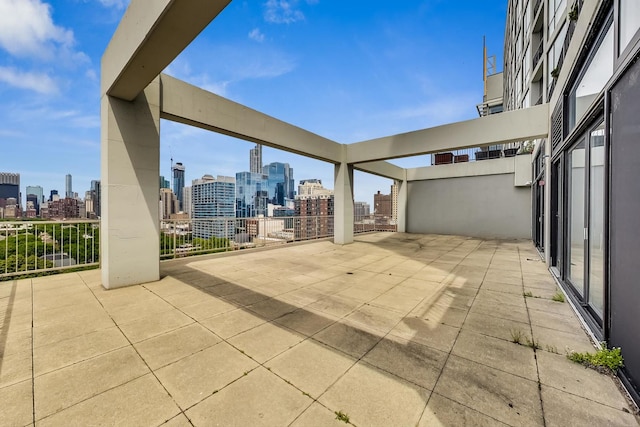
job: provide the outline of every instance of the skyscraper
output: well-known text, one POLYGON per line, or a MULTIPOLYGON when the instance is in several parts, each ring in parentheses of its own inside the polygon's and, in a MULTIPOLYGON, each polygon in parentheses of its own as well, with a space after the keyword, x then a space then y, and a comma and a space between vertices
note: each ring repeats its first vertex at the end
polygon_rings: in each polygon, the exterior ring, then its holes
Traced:
POLYGON ((185 168, 182 163, 178 162, 172 167, 173 181, 173 192, 176 196, 179 202, 179 209, 183 211, 183 205, 184 199, 183 194, 183 190, 185 182, 185 168))
POLYGON ((165 179, 165 177, 164 176, 160 176, 159 179, 159 187, 162 188, 170 188, 170 184, 169 180, 165 179))
POLYGON ((91 197, 93 201, 93 211, 97 217, 101 216, 101 180, 91 180, 91 187, 90 191, 91 193, 91 197))
POLYGON ((250 150, 250 172, 260 174, 262 173, 262 145, 258 144, 254 148, 250 150))
POLYGON ((186 186, 185 188, 184 186, 183 197, 184 201, 183 206, 183 212, 188 215, 186 217, 191 218, 193 208, 192 199, 192 187, 190 186, 186 186))
POLYGON ((9 198, 18 200, 17 201, 16 205, 20 205, 21 196, 20 195, 20 173, 10 173, 0 172, 0 207, 3 207, 6 203, 9 198))
POLYGON ((329 194, 301 195, 295 196, 294 238, 297 240, 304 240, 332 236, 334 232, 334 195, 331 190, 329 194))
POLYGON ((43 197, 43 188, 40 186, 26 186, 26 195, 27 201, 31 200, 34 204, 34 207, 36 211, 36 215, 40 215, 40 206, 44 200, 43 197))
POLYGON ((254 217, 260 215, 266 215, 266 211, 268 194, 268 186, 267 177, 261 173, 243 172, 236 173, 236 217, 241 218, 245 218, 254 217))
POLYGON ((73 198, 74 196, 72 186, 72 178, 71 174, 67 174, 65 178, 65 197, 68 198, 73 198))
POLYGON ((205 175, 200 179, 194 180, 192 184, 192 217, 195 221, 193 223, 193 236, 200 238, 221 237, 233 238, 235 233, 235 222, 227 219, 235 217, 235 179, 232 177, 218 176, 217 179, 210 175, 205 175), (216 218, 226 219, 228 220, 215 220, 216 218), (197 221, 201 219, 204 221, 197 221))
POLYGON ((59 195, 58 190, 54 190, 56 189, 50 191, 50 196, 48 200, 50 201, 54 201, 54 196, 58 196, 59 195))
POLYGON ((278 205, 285 205, 285 201, 294 199, 295 193, 294 187, 293 168, 290 167, 288 163, 273 162, 263 167, 263 174, 267 175, 268 185, 268 194, 269 202, 278 205))

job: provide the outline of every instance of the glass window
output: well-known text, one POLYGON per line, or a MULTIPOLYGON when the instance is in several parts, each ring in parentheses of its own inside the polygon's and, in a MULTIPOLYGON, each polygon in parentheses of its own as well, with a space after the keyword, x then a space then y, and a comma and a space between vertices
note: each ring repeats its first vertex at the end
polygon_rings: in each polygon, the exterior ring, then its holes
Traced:
POLYGON ((589 301, 596 312, 602 317, 603 311, 604 289, 604 212, 605 150, 604 146, 605 132, 604 122, 590 133, 590 149, 589 204, 589 254, 590 258, 589 269, 589 301))
POLYGON ((640 1, 636 0, 620 0, 619 15, 619 46, 620 44, 619 53, 623 52, 640 27, 640 1))
POLYGON ((526 10, 524 16, 524 21, 523 25, 525 37, 527 37, 529 33, 532 19, 531 12, 532 4, 533 0, 532 0, 527 3, 527 5, 526 10))
POLYGON ((613 73, 614 67, 614 45, 613 26, 610 27, 594 55, 586 66, 586 70, 574 85, 569 96, 569 109, 568 126, 570 132, 572 130, 591 104, 601 91, 613 73))
POLYGON ((570 150, 568 161, 568 222, 568 262, 567 276, 578 293, 583 297, 584 279, 584 230, 585 226, 584 221, 585 213, 584 209, 585 201, 585 140, 583 137, 580 142, 570 150))
POLYGON ((548 33, 550 37, 559 23, 562 16, 566 8, 566 0, 549 0, 549 16, 548 23, 549 21, 548 29, 548 33))
POLYGON ((553 70, 557 67, 562 51, 567 30, 567 26, 565 24, 554 41, 549 51, 548 56, 548 75, 547 82, 550 84, 553 78, 552 75, 553 70))

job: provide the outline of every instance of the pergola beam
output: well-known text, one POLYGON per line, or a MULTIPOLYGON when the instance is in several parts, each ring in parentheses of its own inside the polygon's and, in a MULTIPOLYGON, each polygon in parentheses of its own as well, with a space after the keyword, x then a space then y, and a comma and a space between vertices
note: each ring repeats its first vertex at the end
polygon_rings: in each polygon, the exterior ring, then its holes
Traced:
POLYGON ((406 133, 374 139, 347 145, 347 163, 362 163, 406 157, 474 147, 502 144, 512 142, 547 137, 549 125, 548 103, 533 107, 506 112, 476 119, 454 123, 406 133))
POLYGON ((341 144, 328 139, 212 93, 165 74, 161 75, 162 93, 161 118, 209 130, 290 152, 337 164, 343 160, 343 149, 341 144))
POLYGON ((101 71, 101 93, 125 100, 130 102, 149 85, 232 0, 191 0, 187 1, 165 0, 144 1, 140 0, 132 0, 114 34, 102 58, 101 71))
POLYGON ((377 162, 360 163, 354 165, 354 169, 357 170, 390 179, 403 181, 406 177, 405 169, 388 162, 384 161, 375 161, 377 162))

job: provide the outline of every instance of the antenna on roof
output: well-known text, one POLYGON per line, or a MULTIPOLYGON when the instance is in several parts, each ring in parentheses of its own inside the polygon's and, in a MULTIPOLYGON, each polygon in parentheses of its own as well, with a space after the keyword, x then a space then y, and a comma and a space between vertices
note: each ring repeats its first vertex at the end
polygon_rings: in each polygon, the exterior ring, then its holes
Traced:
POLYGON ((486 40, 486 36, 483 36, 483 72, 484 94, 484 99, 486 102, 487 90, 487 78, 491 75, 496 74, 497 70, 496 65, 496 55, 488 56, 487 55, 486 40))

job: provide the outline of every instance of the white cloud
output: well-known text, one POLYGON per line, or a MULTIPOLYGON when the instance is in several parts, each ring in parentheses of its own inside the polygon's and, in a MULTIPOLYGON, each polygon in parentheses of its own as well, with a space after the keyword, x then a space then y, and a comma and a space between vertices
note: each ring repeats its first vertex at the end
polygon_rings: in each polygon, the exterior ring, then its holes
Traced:
POLYGON ((26 72, 22 72, 13 68, 0 66, 0 81, 8 84, 14 87, 31 90, 43 94, 53 94, 58 92, 57 86, 53 79, 47 75, 42 73, 26 72))
POLYGON ((19 57, 36 57, 44 59, 54 58, 58 49, 70 52, 74 42, 74 36, 72 31, 54 24, 51 14, 51 6, 39 0, 0 0, 0 46, 13 55, 19 57))
POLYGON ((263 42, 265 38, 264 34, 261 32, 259 28, 255 28, 249 32, 248 37, 253 40, 259 42, 263 42))
POLYGON ((265 4, 265 8, 264 17, 267 22, 280 24, 281 23, 289 24, 306 19, 301 10, 297 9, 298 0, 268 0, 265 4))
POLYGON ((113 7, 120 10, 126 8, 129 3, 129 0, 98 0, 100 4, 101 4, 106 7, 113 7))

